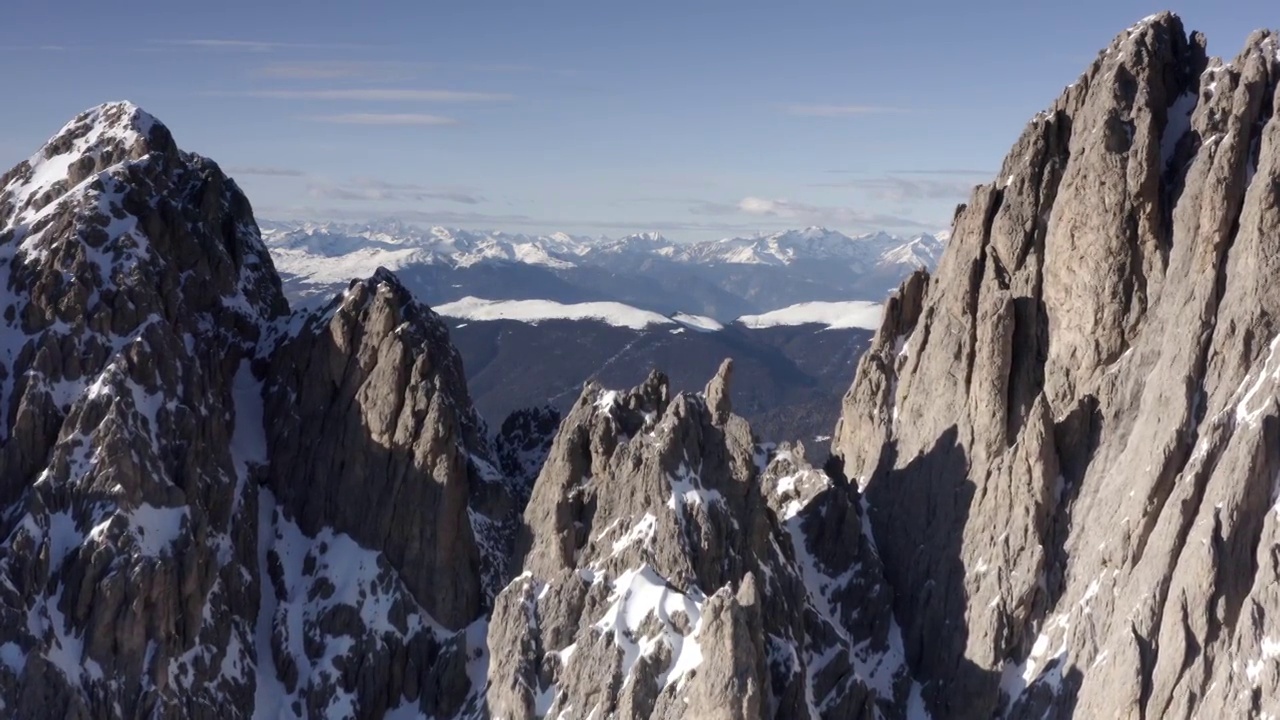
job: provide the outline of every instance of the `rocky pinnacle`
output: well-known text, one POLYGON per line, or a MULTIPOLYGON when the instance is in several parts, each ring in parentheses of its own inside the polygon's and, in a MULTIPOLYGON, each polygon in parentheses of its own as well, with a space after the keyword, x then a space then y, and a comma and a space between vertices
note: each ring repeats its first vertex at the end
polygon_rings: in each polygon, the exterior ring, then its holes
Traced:
POLYGON ((1280 43, 1274 33, 1256 32, 1230 63, 1206 58, 1202 36, 1185 34, 1180 18, 1165 12, 1124 31, 1050 109, 1034 118, 1007 157, 995 182, 978 187, 957 214, 952 242, 933 278, 913 277, 899 291, 847 397, 833 446, 849 479, 864 489, 911 665, 935 717, 1243 717, 1280 713, 1276 531, 1277 423, 1275 350, 1280 297, 1274 278, 1280 259, 1280 121, 1275 114, 1280 73, 1280 43))

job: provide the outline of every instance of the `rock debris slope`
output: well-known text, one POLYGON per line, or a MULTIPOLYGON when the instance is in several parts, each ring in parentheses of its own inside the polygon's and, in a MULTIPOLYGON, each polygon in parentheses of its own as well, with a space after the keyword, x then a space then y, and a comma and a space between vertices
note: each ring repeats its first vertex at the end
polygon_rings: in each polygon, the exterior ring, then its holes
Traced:
POLYGON ((1166 12, 1123 32, 1049 110, 1036 117, 1010 152, 995 183, 977 188, 956 216, 954 237, 934 277, 912 277, 897 295, 847 397, 833 446, 848 477, 863 489, 910 664, 935 717, 1254 717, 1280 714, 1280 566, 1278 525, 1280 326, 1280 120, 1275 113, 1280 82, 1280 36, 1258 31, 1231 63, 1206 58, 1204 39, 1166 12))

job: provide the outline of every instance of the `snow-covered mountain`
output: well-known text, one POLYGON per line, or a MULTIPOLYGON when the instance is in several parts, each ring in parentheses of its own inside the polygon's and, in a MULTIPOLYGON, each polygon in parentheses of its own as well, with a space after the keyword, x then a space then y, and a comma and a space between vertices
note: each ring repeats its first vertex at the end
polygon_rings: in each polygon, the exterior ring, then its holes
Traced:
MULTIPOLYGON (((179 150, 166 127, 127 102, 93 108, 0 179, 0 496, 0 717, 28 720, 408 719, 1027 720, 1034 718, 1272 718, 1280 716, 1280 334, 1280 33, 1256 31, 1233 62, 1206 57, 1204 39, 1164 12, 1125 30, 1053 105, 1030 122, 1005 159, 998 181, 975 188, 938 273, 913 272, 890 299, 844 399, 821 470, 793 443, 765 443, 744 415, 779 362, 740 351, 691 392, 657 369, 629 390, 587 382, 564 414, 538 408, 501 424, 507 440, 491 444, 468 387, 489 369, 462 365, 454 333, 389 270, 347 284, 319 309, 290 308, 245 196, 213 161, 179 150)), ((625 339, 609 359, 635 357, 634 333, 715 342, 794 327, 721 328, 687 313, 681 327, 605 328, 625 339)), ((506 334, 476 336, 520 372, 577 359, 582 347, 554 341, 535 354, 506 334)), ((810 348, 795 355, 848 378, 849 355, 810 348)), ((547 336, 556 320, 468 322, 547 336)), ((825 343, 857 330, 810 332, 825 343)))
POLYGON ((502 300, 548 300, 561 303, 620 302, 663 314, 684 311, 728 322, 741 315, 758 314, 803 302, 860 300, 879 301, 909 273, 919 267, 933 268, 944 246, 943 233, 904 238, 882 233, 852 237, 822 227, 685 244, 652 232, 614 239, 581 237, 565 234, 529 235, 418 227, 390 221, 363 225, 263 222, 263 233, 289 294, 296 299, 326 295, 353 278, 366 276, 380 267, 397 270, 419 297, 434 305, 458 301, 468 296, 502 300))
POLYGON ((840 232, 819 227, 811 227, 803 230, 792 230, 754 237, 736 237, 690 244, 663 251, 664 255, 681 262, 697 264, 727 264, 784 266, 812 261, 839 262, 859 273, 876 267, 885 268, 903 264, 909 269, 934 266, 944 245, 935 235, 923 234, 907 238, 880 232, 851 237, 840 232))
MULTIPOLYGON (((884 306, 866 301, 806 303, 724 323, 705 316, 682 312, 664 315, 615 302, 558 303, 546 300, 488 300, 471 297, 433 307, 450 325, 451 337, 468 369, 470 395, 479 413, 493 424, 523 408, 545 405, 566 413, 584 382, 594 380, 616 388, 639 384, 653 367, 664 367, 675 390, 697 390, 725 356, 734 356, 741 412, 762 439, 828 436, 848 382, 848 368, 868 345, 872 331, 879 325, 884 306)), ((821 461, 822 445, 813 445, 811 457, 821 461)))
POLYGON ((882 232, 852 236, 818 226, 749 237, 734 237, 691 243, 677 243, 657 233, 634 234, 618 238, 575 236, 564 233, 533 235, 436 227, 422 228, 394 220, 364 224, 263 221, 263 237, 287 271, 293 262, 316 257, 333 259, 346 258, 357 264, 375 260, 392 269, 411 263, 441 263, 464 268, 486 262, 508 262, 555 268, 567 268, 582 265, 612 266, 622 259, 632 260, 637 256, 651 256, 689 265, 739 264, 784 266, 807 261, 841 261, 860 271, 870 267, 906 266, 933 266, 943 249, 945 233, 918 235, 906 238, 882 232))
MULTIPOLYGON (((546 300, 488 300, 469 296, 458 301, 435 306, 434 310, 444 316, 465 321, 493 321, 508 320, 535 324, 553 320, 592 321, 616 327, 640 330, 653 326, 667 326, 675 333, 684 328, 705 332, 723 331, 725 325, 709 317, 681 312, 667 316, 620 303, 604 302, 564 304, 546 300)), ((881 304, 863 301, 801 303, 759 315, 742 316, 732 322, 748 329, 782 326, 817 326, 833 329, 860 329, 873 330, 879 327, 883 308, 881 304)))
MULTIPOLYGON (((785 680, 797 688, 779 712, 794 717, 810 697, 825 704, 904 701, 913 686, 898 639, 864 626, 866 606, 825 597, 868 597, 878 625, 891 624, 871 548, 848 548, 822 563, 821 537, 859 523, 856 502, 794 452, 761 445, 729 403, 729 365, 722 364, 706 394, 675 394, 659 372, 632 393, 582 387, 558 434, 555 412, 537 410, 513 417, 495 450, 473 408, 461 360, 444 322, 386 269, 350 283, 321 307, 291 310, 245 196, 212 160, 179 150, 166 127, 130 103, 111 103, 80 114, 32 157, 0 178, 0 271, 7 293, 0 340, 0 717, 44 718, 460 718, 560 716, 613 715, 618 693, 606 691, 593 711, 574 689, 634 688, 627 717, 704 717, 740 655, 742 612, 761 618, 752 653, 791 658, 785 666, 753 666, 745 718, 774 702, 764 689, 785 680), (540 518, 574 517, 577 508, 554 509, 570 487, 600 512, 592 522, 571 521, 590 543, 550 590, 522 597, 535 570, 542 578, 554 538, 523 521, 525 507, 540 518), (716 569, 684 560, 676 522, 695 538, 741 524, 761 531, 715 541, 716 569), (598 481, 580 484, 578 455, 588 449, 598 460, 598 481), (611 507, 625 485, 650 507, 611 507), (852 660, 863 674, 831 683, 826 678, 852 660), (681 505, 666 506, 660 488, 678 489, 681 505), (526 573, 516 537, 532 540, 526 573), (556 673, 533 653, 556 652, 556 673), (567 625, 553 619, 548 603, 560 602, 567 625), (785 501, 787 526, 772 517, 785 501), (529 503, 533 476, 544 489, 529 503)), ((713 344, 714 321, 685 314, 680 321, 713 344)))

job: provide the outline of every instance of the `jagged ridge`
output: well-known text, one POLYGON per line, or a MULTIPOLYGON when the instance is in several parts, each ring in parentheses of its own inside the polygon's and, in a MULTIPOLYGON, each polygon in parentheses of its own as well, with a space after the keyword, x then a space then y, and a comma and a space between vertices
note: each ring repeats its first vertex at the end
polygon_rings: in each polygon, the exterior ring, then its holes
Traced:
MULTIPOLYGON (((390 272, 356 282, 323 309, 291 315, 245 199, 211 161, 178 151, 164 126, 127 103, 103 106, 77 118, 34 158, 0 179, 8 289, 0 358, 0 536, 0 711, 24 717, 426 716, 829 717, 1255 716, 1278 713, 1277 476, 1276 266, 1280 239, 1280 42, 1259 32, 1231 64, 1209 59, 1173 14, 1157 15, 1126 31, 1014 146, 996 183, 980 187, 956 216, 955 239, 934 276, 916 275, 897 294, 848 394, 827 472, 804 465, 802 448, 761 446, 730 404, 730 363, 698 394, 671 395, 660 373, 628 393, 588 386, 559 429, 524 508, 527 481, 500 473, 467 397, 461 365, 437 316, 413 300, 390 272)), ((508 445, 541 454, 532 416, 508 445)))
POLYGON ((957 216, 953 240, 934 277, 909 280, 858 371, 833 445, 847 473, 864 487, 911 663, 934 715, 947 717, 1256 716, 1276 712, 1275 543, 1274 376, 1270 351, 1280 305, 1271 278, 1280 239, 1280 122, 1275 116, 1280 50, 1275 33, 1256 32, 1230 64, 1205 57, 1203 37, 1186 34, 1178 17, 1164 12, 1122 33, 1048 111, 1036 117, 1010 152, 995 183, 978 188, 957 216))
POLYGON ((179 150, 164 125, 129 103, 111 103, 80 114, 29 160, 0 178, 0 247, 10 296, 0 333, 0 621, 0 713, 22 717, 219 717, 348 715, 373 718, 396 706, 447 717, 480 700, 471 678, 483 674, 483 640, 474 625, 488 605, 482 578, 502 576, 513 530, 488 521, 490 512, 510 514, 506 483, 498 477, 466 393, 459 360, 438 317, 416 303, 389 273, 356 284, 324 310, 292 316, 245 197, 212 161, 179 150))

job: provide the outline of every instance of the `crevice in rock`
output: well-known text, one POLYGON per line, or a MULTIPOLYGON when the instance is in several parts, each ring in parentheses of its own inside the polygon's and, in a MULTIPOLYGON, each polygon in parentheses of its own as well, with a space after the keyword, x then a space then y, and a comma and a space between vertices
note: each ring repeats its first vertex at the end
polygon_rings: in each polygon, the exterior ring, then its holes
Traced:
POLYGON ((1258 571, 1257 553, 1261 540, 1266 518, 1275 502, 1271 496, 1274 479, 1280 475, 1280 418, 1272 415, 1262 419, 1254 457, 1240 503, 1240 515, 1232 526, 1224 531, 1220 512, 1215 510, 1213 544, 1216 560, 1214 590, 1209 599, 1211 609, 1221 603, 1222 613, 1210 612, 1206 643, 1211 645, 1217 642, 1223 630, 1235 628, 1245 601, 1255 585, 1258 571))
POLYGON ((1147 708, 1153 689, 1153 677, 1155 666, 1155 651, 1152 642, 1142 635, 1137 627, 1131 623, 1129 630, 1132 638, 1138 650, 1139 662, 1138 672, 1140 684, 1140 691, 1137 709, 1142 720, 1147 717, 1147 708))
POLYGON ((1066 548, 1072 525, 1074 504, 1080 493, 1087 470, 1101 441, 1103 429, 1103 421, 1098 400, 1092 394, 1079 399, 1075 408, 1053 427, 1054 443, 1062 476, 1056 507, 1043 543, 1046 550, 1045 579, 1046 607, 1055 607, 1066 589, 1066 579, 1069 556, 1066 548))
MULTIPOLYGON (((1220 239, 1210 237, 1205 240, 1213 244, 1214 285, 1211 294, 1205 301, 1206 306, 1200 315, 1202 324, 1196 355, 1186 387, 1189 412, 1182 422, 1182 431, 1165 457, 1161 470, 1152 488, 1151 509, 1144 517, 1142 527, 1136 542, 1135 563, 1141 560, 1150 536, 1172 491, 1175 480, 1183 471, 1200 436, 1200 425, 1204 413, 1198 406, 1204 404, 1206 375, 1214 338, 1217 332, 1221 302, 1226 293, 1229 257, 1238 235, 1246 188, 1242 186, 1226 193, 1231 224, 1225 236, 1220 239)), ((1183 528, 1179 535, 1179 550, 1189 528, 1183 528)), ((1198 487, 1197 495, 1203 494, 1203 487, 1198 487)))
POLYGON ((965 369, 964 388, 971 388, 978 341, 978 325, 977 320, 988 255, 991 249, 992 226, 1003 201, 1004 193, 1002 189, 993 187, 989 190, 991 197, 983 219, 981 235, 979 239, 979 251, 977 259, 970 267, 967 298, 968 304, 969 334, 965 369))

